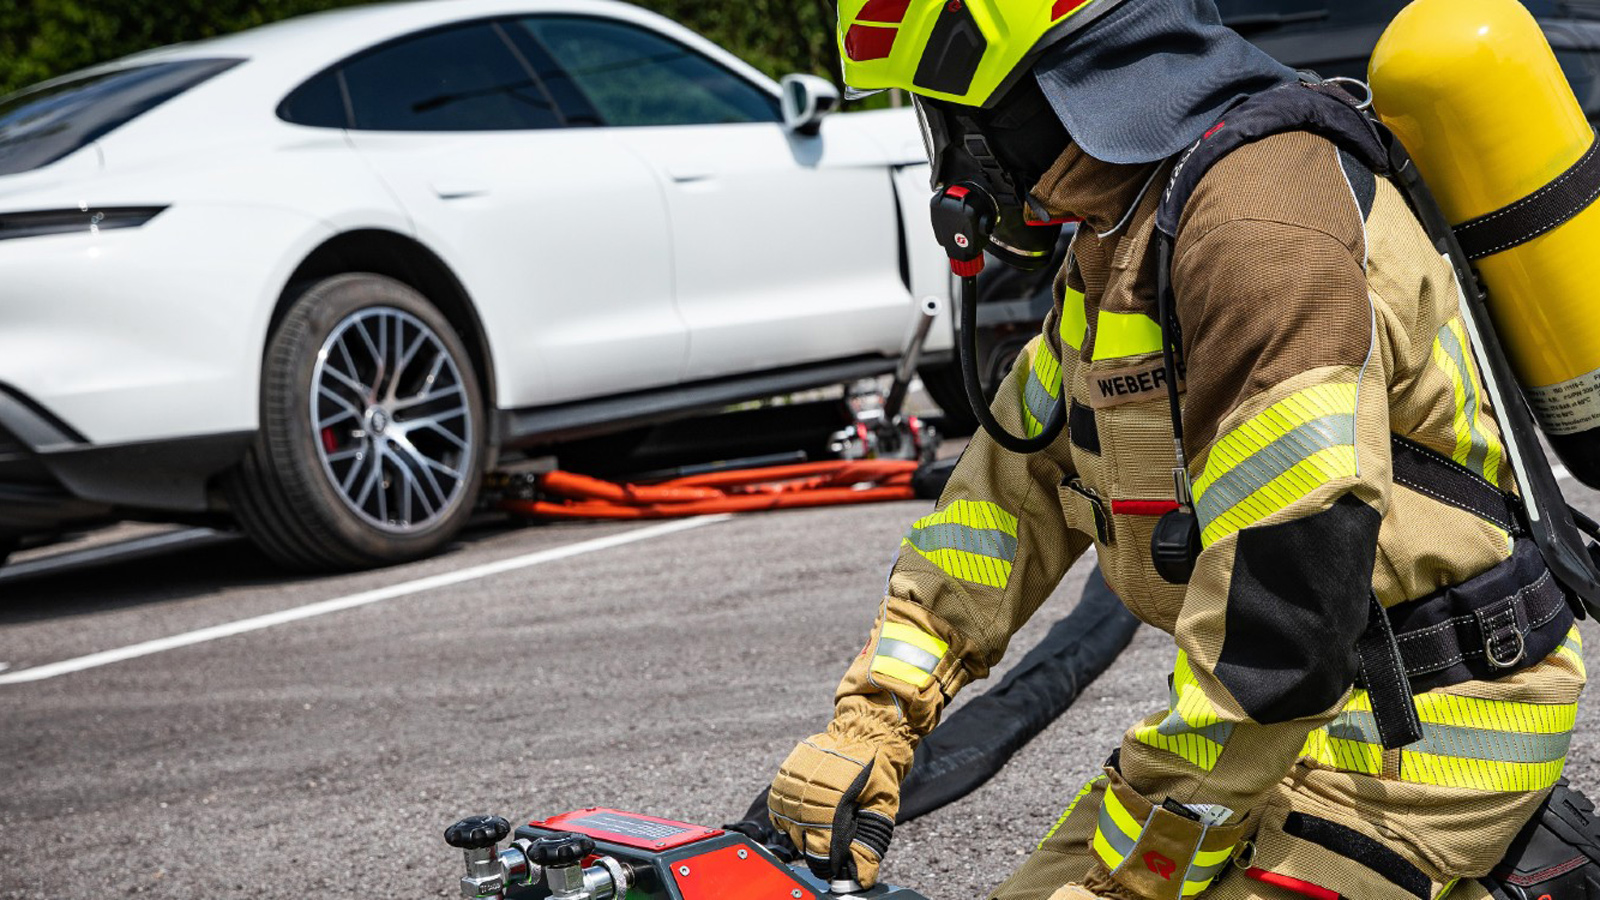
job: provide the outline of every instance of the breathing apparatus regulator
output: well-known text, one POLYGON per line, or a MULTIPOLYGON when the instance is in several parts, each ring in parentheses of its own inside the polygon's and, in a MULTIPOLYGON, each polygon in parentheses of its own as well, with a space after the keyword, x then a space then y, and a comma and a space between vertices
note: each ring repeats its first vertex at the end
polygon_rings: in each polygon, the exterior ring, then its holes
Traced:
POLYGON ((1031 272, 1049 263, 1064 225, 1034 203, 1027 189, 1041 177, 1068 142, 1067 133, 1034 80, 1022 79, 994 109, 965 109, 946 102, 918 97, 914 101, 933 165, 934 194, 930 203, 933 228, 950 261, 952 273, 960 282, 959 354, 964 389, 970 406, 986 431, 1005 449, 1023 454, 1040 451, 1054 442, 1066 425, 1065 403, 1057 403, 1039 436, 1016 437, 994 420, 978 379, 976 350, 977 274, 983 269, 985 252, 1014 267, 1031 272))

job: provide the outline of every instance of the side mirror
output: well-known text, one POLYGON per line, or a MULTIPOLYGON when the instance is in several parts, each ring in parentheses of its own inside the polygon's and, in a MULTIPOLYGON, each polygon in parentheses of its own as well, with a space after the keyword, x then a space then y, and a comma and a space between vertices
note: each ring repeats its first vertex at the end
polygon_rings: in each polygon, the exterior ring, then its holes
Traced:
POLYGON ((821 120, 828 114, 837 109, 840 103, 840 95, 834 84, 825 78, 808 74, 788 74, 781 79, 781 109, 784 125, 789 130, 802 135, 813 136, 820 130, 821 120))

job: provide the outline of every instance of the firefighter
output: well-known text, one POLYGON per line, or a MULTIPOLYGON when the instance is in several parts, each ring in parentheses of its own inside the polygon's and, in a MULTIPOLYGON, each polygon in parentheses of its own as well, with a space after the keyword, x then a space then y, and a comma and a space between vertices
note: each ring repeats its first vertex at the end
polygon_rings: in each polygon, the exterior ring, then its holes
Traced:
MULTIPOLYGON (((1082 218, 1048 318, 1000 389, 992 411, 1001 426, 1037 440, 1053 417, 1067 424, 1039 453, 1016 453, 982 432, 972 440, 936 508, 907 531, 868 643, 838 686, 833 721, 787 756, 770 789, 770 817, 804 852, 813 872, 843 888, 876 882, 914 748, 962 686, 985 676, 1072 563, 1092 546, 1108 583, 1140 619, 1172 636, 1176 651, 1165 703, 1132 728, 994 900, 1352 897, 1367 900, 1485 896, 1480 883, 1561 775, 1584 671, 1572 608, 1505 502, 1517 489, 1495 410, 1469 346, 1453 270, 1352 129, 1348 142, 1315 127, 1261 128, 1225 143, 1247 123, 1294 121, 1310 92, 1326 94, 1223 27, 1211 0, 840 0, 839 39, 847 82, 858 88, 902 87, 917 96, 939 184, 992 194, 1002 249, 1015 249, 1033 223, 1082 218), (1189 516, 1198 538, 1185 584, 1151 551, 1154 533, 1189 516), (1176 314, 1161 315, 1165 287, 1176 314)), ((1087 770, 1100 760, 1062 761, 1087 770)))

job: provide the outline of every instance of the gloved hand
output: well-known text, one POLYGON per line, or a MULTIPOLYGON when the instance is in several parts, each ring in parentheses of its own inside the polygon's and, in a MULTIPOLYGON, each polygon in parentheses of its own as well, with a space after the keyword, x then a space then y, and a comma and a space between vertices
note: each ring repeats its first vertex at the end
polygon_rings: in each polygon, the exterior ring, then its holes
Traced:
POLYGON ((787 834, 802 851, 812 872, 826 881, 851 880, 866 888, 876 883, 880 863, 888 848, 899 803, 899 788, 913 758, 912 738, 904 725, 890 722, 861 697, 843 698, 827 731, 802 741, 782 764, 769 792, 769 813, 776 828, 787 834))

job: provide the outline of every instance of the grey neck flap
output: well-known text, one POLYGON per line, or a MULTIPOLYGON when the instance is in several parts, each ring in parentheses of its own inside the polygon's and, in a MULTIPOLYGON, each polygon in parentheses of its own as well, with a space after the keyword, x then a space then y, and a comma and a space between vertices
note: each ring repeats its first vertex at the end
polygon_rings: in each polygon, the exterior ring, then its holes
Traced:
POLYGON ((1075 142, 1086 154, 1108 163, 1146 163, 1168 158, 1197 141, 1232 105, 1249 96, 1297 79, 1296 73, 1258 49, 1221 22, 1213 0, 1125 0, 1083 32, 1044 52, 1033 71, 1050 103, 1075 142))

